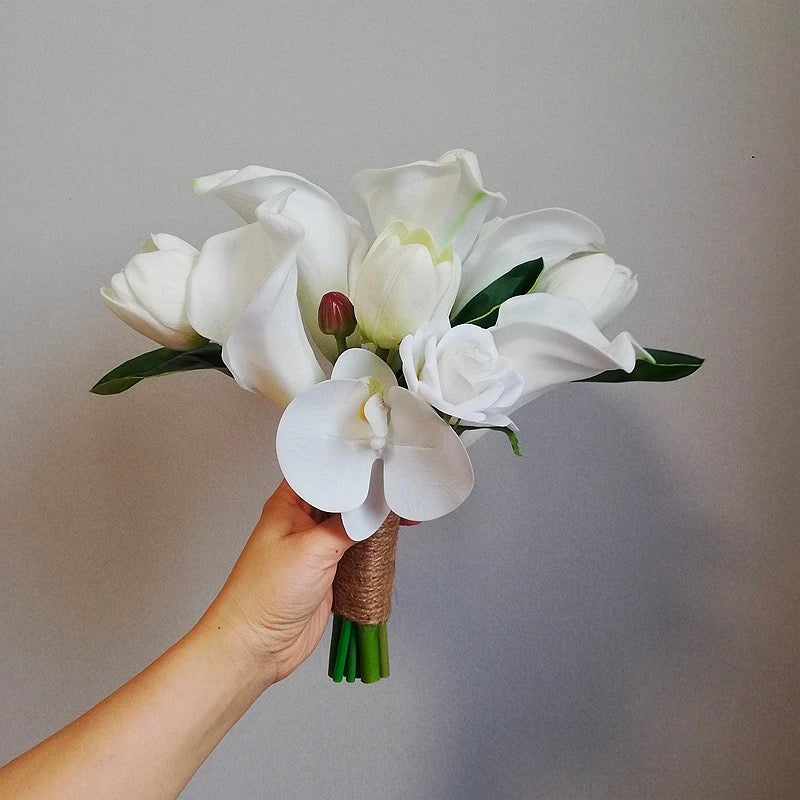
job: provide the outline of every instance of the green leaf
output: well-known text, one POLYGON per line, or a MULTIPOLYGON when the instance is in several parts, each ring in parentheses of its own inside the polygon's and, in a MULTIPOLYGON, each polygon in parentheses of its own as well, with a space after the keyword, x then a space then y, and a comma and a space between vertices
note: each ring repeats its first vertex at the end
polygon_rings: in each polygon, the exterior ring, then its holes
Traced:
POLYGON ((460 435, 463 432, 469 430, 487 430, 501 432, 507 436, 510 445, 514 453, 518 457, 522 457, 516 432, 509 427, 503 426, 473 426, 457 424, 454 427, 455 432, 460 435))
POLYGON ((221 358, 221 346, 210 342, 194 350, 188 351, 179 351, 162 348, 143 354, 124 363, 105 375, 91 388, 91 392, 100 395, 116 394, 127 390, 143 379, 185 371, 204 369, 214 369, 230 375, 221 358))
POLYGON ((654 359, 655 363, 640 359, 636 361, 632 373, 627 373, 621 369, 607 371, 586 379, 580 382, 618 382, 641 381, 671 381, 680 379, 692 374, 704 363, 704 359, 693 356, 667 351, 645 348, 654 359))
POLYGON ((499 306, 506 300, 512 297, 529 293, 533 288, 544 267, 543 259, 539 258, 516 266, 496 280, 472 298, 451 321, 452 326, 467 323, 474 324, 487 329, 496 323, 499 306))

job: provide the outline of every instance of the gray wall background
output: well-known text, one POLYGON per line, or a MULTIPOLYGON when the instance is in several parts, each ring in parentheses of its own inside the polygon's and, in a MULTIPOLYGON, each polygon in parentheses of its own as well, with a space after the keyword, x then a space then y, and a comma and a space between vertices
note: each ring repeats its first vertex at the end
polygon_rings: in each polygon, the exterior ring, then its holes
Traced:
POLYGON ((237 221, 227 207, 191 194, 191 177, 254 162, 294 170, 324 186, 354 212, 348 177, 362 166, 391 166, 463 145, 478 152, 488 187, 508 194, 510 214, 555 204, 580 210, 602 225, 614 256, 640 273, 640 295, 620 323, 647 345, 705 355, 709 363, 691 380, 671 385, 573 386, 545 397, 518 413, 526 459, 517 462, 502 441, 487 437, 473 448, 477 488, 457 513, 403 534, 391 635, 394 677, 375 686, 335 686, 324 676, 327 641, 298 673, 266 694, 222 743, 183 794, 187 798, 548 798, 787 798, 798 796, 797 303, 798 241, 798 8, 794 2, 595 2, 401 3, 23 2, 4 0, 2 20, 2 344, 2 536, 0 543, 0 762, 12 757, 88 708, 155 657, 194 623, 223 581, 279 475, 272 444, 277 412, 219 375, 195 374, 151 383, 114 399, 88 395, 97 376, 150 346, 103 309, 97 291, 151 232, 168 231, 197 244, 237 221))

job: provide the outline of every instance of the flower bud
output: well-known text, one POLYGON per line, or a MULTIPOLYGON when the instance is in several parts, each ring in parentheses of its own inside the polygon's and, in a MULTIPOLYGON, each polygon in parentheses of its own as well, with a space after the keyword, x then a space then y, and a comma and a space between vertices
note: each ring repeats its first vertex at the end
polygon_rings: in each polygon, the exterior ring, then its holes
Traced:
POLYGON ((321 299, 318 310, 318 325, 322 333, 339 337, 349 337, 356 329, 356 319, 353 305, 348 297, 341 292, 333 291, 325 294, 321 299))

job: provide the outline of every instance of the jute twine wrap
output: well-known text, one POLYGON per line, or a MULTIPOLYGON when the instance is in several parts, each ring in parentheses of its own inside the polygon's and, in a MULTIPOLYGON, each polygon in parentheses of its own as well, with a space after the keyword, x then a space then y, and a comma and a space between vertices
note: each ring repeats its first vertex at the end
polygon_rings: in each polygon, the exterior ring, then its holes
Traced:
POLYGON ((395 556, 399 525, 399 517, 391 512, 376 533, 364 541, 352 546, 340 560, 334 582, 333 612, 361 625, 379 624, 387 620, 391 611, 391 597, 395 572, 395 556))

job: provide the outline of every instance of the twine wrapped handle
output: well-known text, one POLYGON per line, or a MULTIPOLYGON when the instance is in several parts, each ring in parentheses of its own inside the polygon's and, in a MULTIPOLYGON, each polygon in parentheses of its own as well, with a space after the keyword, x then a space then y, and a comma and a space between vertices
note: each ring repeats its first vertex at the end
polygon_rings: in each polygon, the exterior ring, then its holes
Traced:
POLYGON ((395 557, 400 518, 391 511, 378 531, 369 538, 351 547, 340 560, 333 585, 333 612, 360 625, 377 625, 384 622, 389 618, 391 610, 391 597, 395 572, 395 557))

